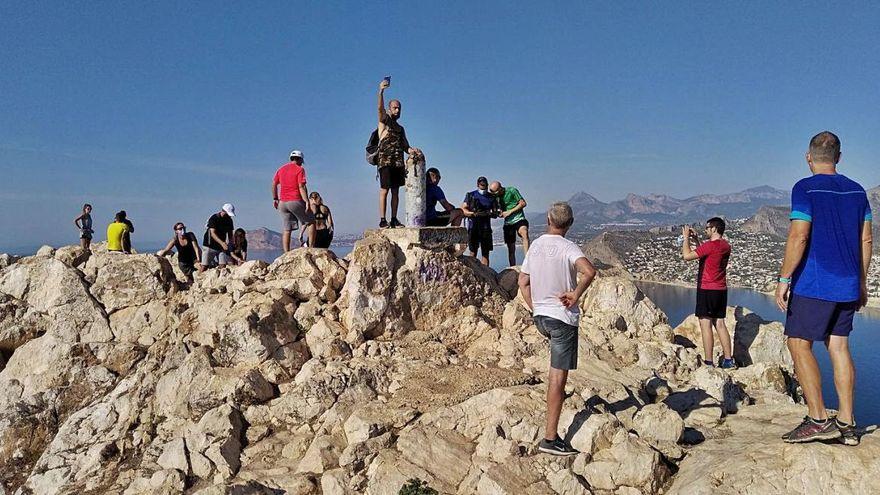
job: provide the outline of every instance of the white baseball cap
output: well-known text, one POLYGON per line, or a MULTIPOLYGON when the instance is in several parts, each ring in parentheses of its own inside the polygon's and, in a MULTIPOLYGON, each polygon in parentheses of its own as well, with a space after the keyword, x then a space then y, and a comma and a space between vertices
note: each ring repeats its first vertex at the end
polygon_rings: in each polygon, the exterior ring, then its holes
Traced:
POLYGON ((295 157, 297 157, 301 159, 303 158, 303 154, 302 151, 298 150, 294 150, 290 152, 290 158, 292 159, 295 157))
POLYGON ((231 203, 227 203, 222 206, 222 210, 226 212, 230 217, 234 217, 235 215, 235 207, 231 203))

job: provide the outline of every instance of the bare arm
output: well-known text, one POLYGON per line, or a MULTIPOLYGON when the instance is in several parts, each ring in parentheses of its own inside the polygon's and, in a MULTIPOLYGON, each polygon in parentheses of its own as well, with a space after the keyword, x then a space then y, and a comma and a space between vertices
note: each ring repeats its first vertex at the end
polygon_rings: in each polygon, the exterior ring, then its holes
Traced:
POLYGON ((276 210, 278 207, 278 203, 279 199, 278 192, 278 183, 277 178, 273 180, 271 188, 271 195, 273 199, 273 204, 276 210))
MULTIPOLYGON (((803 220, 791 220, 786 246, 784 258, 780 272, 780 278, 790 279, 792 275, 801 262, 809 241, 811 228, 811 223, 803 220)), ((791 283, 779 281, 777 285, 776 294, 776 298, 777 306, 783 311, 787 311, 788 297, 791 283)))
POLYGON ((445 199, 444 199, 440 201, 441 205, 444 207, 445 211, 450 212, 452 211, 456 208, 445 199))
MULTIPOLYGON (((378 118, 380 126, 387 114, 386 113, 384 101, 384 90, 388 87, 386 81, 383 81, 380 85, 378 96, 378 118)), ((380 136, 381 138, 381 131, 380 136)))
POLYGON ((158 256, 164 256, 168 254, 174 246, 175 240, 173 237, 162 250, 157 253, 158 256))
POLYGON ((326 217, 327 225, 329 230, 332 231, 334 230, 334 224, 332 216, 332 214, 329 208, 325 207, 326 209, 326 217))
POLYGON ((505 218, 523 210, 527 205, 526 201, 524 199, 520 199, 514 207, 509 210, 502 213, 500 217, 505 218))
POLYGON ((563 293, 559 298, 565 307, 570 308, 577 305, 584 293, 593 281, 597 273, 596 269, 586 257, 582 257, 577 260, 575 267, 580 275, 577 285, 574 291, 563 293))
POLYGON ((82 229, 83 228, 80 224, 80 221, 83 219, 84 215, 85 214, 81 214, 81 215, 77 217, 74 219, 74 223, 78 229, 82 229))
POLYGON ((872 222, 869 220, 864 222, 861 236, 862 242, 861 252, 862 256, 861 292, 861 298, 860 302, 862 307, 867 304, 867 278, 872 257, 873 251, 873 241, 872 222))
POLYGON ((303 183, 299 185, 299 191, 304 201, 308 201, 308 192, 307 188, 306 183, 303 183))
POLYGON ((690 244, 691 239, 690 238, 691 233, 693 232, 691 228, 687 226, 683 228, 682 235, 683 235, 682 252, 682 258, 687 261, 690 261, 699 259, 699 255, 693 250, 690 244))
POLYGON ((530 278, 529 274, 520 272, 518 279, 518 285, 522 296, 526 304, 530 310, 534 310, 533 305, 530 288, 530 278))
POLYGON ((220 244, 224 251, 228 250, 228 245, 224 239, 220 238, 217 234, 216 229, 212 228, 210 230, 209 228, 210 236, 210 237, 218 243, 220 244))

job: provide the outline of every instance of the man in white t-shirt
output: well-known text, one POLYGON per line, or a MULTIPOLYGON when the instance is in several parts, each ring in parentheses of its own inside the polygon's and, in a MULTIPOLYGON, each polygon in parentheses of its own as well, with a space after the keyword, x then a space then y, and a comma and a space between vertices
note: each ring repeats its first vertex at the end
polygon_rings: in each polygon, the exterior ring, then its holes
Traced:
POLYGON ((525 257, 519 277, 519 287, 524 299, 533 312, 535 323, 539 331, 550 340, 551 355, 547 396, 547 412, 545 434, 538 446, 539 451, 550 454, 564 456, 579 453, 559 437, 557 432, 568 371, 577 368, 579 300, 596 276, 596 270, 576 244, 564 237, 573 223, 572 209, 566 202, 553 203, 548 213, 548 232, 533 242, 525 257), (579 273, 582 279, 576 279, 579 273))

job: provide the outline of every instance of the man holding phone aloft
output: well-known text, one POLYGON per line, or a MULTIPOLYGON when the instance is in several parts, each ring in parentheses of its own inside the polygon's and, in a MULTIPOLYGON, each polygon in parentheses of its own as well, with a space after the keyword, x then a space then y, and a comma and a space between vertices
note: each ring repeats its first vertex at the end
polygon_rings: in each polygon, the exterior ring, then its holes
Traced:
POLYGON ((401 104, 399 100, 394 99, 390 101, 386 110, 384 100, 384 92, 390 85, 390 77, 385 77, 380 84, 378 98, 378 129, 379 142, 377 162, 380 185, 379 201, 380 223, 379 228, 396 227, 404 227, 397 217, 399 202, 399 188, 405 185, 406 174, 404 153, 411 154, 421 153, 418 149, 410 147, 404 128, 397 122, 401 115, 401 104), (392 215, 390 225, 386 219, 387 197, 391 191, 391 211, 392 215))

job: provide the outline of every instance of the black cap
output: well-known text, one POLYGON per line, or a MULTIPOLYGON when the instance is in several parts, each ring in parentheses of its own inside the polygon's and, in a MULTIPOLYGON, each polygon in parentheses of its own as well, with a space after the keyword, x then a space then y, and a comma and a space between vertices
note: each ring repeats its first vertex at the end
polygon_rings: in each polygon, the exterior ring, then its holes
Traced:
POLYGON ((479 178, 478 176, 477 183, 485 182, 488 183, 487 177, 481 176, 479 178))

